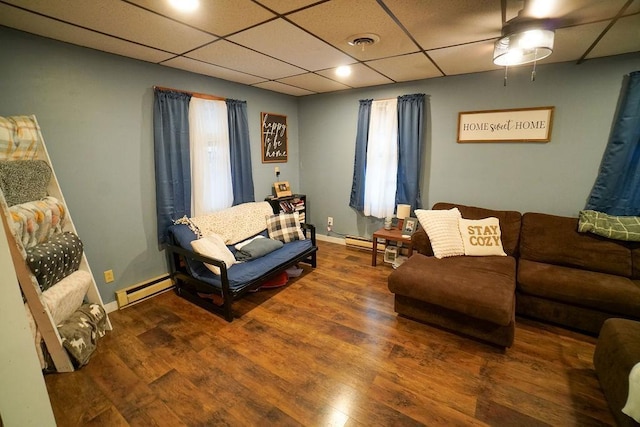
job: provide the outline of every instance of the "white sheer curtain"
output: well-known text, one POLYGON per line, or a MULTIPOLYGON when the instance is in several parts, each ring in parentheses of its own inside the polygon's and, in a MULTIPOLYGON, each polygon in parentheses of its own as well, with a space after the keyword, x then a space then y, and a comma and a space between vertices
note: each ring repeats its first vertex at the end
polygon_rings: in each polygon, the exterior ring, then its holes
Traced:
POLYGON ((229 138, 226 103, 222 101, 207 100, 200 98, 192 97, 189 107, 189 121, 192 193, 192 216, 204 215, 231 206, 233 202, 233 196, 229 144, 229 138))
POLYGON ((397 99, 372 101, 369 129, 365 178, 364 203, 364 215, 382 218, 393 215, 395 204, 398 156, 398 122, 397 99))

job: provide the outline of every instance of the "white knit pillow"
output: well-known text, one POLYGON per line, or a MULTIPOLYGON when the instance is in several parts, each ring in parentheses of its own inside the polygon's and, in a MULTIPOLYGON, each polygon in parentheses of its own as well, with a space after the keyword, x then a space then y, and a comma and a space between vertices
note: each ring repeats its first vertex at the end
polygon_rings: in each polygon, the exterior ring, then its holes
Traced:
POLYGON ((460 211, 455 207, 449 210, 415 210, 415 213, 420 223, 425 230, 429 238, 435 257, 440 259, 446 257, 457 256, 464 255, 464 246, 459 230, 458 221, 461 217, 460 211))

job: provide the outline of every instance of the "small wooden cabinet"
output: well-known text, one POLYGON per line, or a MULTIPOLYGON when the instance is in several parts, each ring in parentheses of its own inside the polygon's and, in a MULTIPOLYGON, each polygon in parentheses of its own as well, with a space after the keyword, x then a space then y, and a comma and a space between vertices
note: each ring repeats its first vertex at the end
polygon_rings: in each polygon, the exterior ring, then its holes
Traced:
POLYGON ((302 194, 293 194, 292 196, 288 196, 277 198, 266 198, 265 201, 269 202, 275 214, 284 213, 298 212, 301 224, 306 222, 306 216, 308 208, 307 206, 306 195, 302 194))

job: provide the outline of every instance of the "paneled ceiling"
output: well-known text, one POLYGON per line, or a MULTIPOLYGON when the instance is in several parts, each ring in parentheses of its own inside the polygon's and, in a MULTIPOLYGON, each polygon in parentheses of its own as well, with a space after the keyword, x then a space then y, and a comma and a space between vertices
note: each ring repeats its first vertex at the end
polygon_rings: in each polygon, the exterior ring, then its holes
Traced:
POLYGON ((296 96, 498 69, 492 62, 493 44, 500 37, 503 24, 517 16, 519 11, 531 17, 548 19, 556 30, 554 53, 540 63, 572 61, 578 63, 594 58, 640 51, 640 0, 526 0, 467 0, 199 0, 199 8, 194 12, 180 12, 164 0, 0 0, 0 25, 81 46, 296 96), (350 45, 347 41, 361 35, 380 40, 370 45, 350 45), (346 77, 336 75, 336 66, 351 65, 352 73, 346 77), (536 12, 534 8, 541 5, 545 8, 536 12))

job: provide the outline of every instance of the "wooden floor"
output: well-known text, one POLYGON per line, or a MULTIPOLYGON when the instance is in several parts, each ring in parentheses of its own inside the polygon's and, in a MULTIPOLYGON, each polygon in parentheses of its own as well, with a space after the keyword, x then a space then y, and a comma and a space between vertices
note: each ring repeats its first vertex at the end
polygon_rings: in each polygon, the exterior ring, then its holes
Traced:
POLYGON ((506 351, 397 316, 385 281, 392 269, 382 262, 371 268, 370 253, 319 241, 318 269, 305 268, 305 273, 284 288, 252 294, 236 305, 240 318, 228 323, 169 292, 110 315, 114 328, 102 341, 89 364, 75 373, 45 375, 45 379, 59 427, 92 424, 104 426, 150 425, 311 426, 405 426, 420 425, 571 426, 614 425, 592 367, 595 338, 518 317, 514 347, 506 351))

